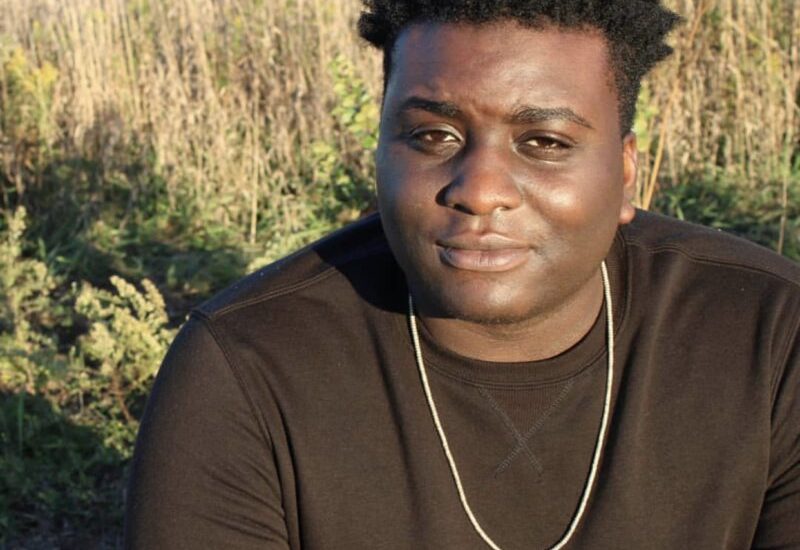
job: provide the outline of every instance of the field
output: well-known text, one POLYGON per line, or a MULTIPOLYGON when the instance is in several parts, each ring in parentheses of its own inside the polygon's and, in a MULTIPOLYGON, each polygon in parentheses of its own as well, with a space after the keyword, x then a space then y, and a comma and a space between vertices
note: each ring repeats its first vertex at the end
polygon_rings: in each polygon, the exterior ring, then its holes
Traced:
MULTIPOLYGON (((144 401, 165 350, 190 308, 237 278, 374 209, 373 162, 381 83, 379 55, 358 40, 354 27, 358 1, 302 0, 0 0, 0 441, 0 548, 113 548, 119 545, 125 474, 144 401)), ((645 79, 635 124, 640 146, 639 206, 740 234, 800 261, 800 5, 794 0, 667 0, 686 20, 671 39, 676 54, 645 79)))

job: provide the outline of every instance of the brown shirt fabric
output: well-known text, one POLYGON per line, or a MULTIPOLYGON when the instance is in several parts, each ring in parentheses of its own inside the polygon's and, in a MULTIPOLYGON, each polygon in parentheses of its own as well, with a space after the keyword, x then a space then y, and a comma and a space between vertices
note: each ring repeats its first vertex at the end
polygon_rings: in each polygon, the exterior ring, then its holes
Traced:
MULTIPOLYGON (((159 373, 142 425, 134 458, 126 519, 127 548, 340 549, 486 549, 464 513, 423 393, 408 328, 405 281, 387 246, 377 217, 371 217, 246 278, 196 310, 175 341, 159 373)), ((800 548, 800 268, 762 248, 708 229, 641 212, 633 223, 620 229, 608 257, 616 330, 616 368, 607 445, 586 514, 569 547, 673 549, 800 548)), ((472 360, 436 345, 421 325, 422 346, 433 393, 471 506, 486 532, 504 549, 547 548, 567 530, 585 484, 600 423, 607 365, 604 313, 578 344, 555 358, 531 363, 491 363, 472 360)))

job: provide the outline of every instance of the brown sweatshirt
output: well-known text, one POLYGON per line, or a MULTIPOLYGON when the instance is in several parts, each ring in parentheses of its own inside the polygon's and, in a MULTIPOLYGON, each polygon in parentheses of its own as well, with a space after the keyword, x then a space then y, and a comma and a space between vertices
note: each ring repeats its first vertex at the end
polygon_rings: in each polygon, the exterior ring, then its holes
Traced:
MULTIPOLYGON (((408 328, 405 281, 386 244, 378 217, 371 217, 246 278, 196 310, 175 341, 158 376, 137 441, 126 518, 127 548, 338 549, 486 549, 464 512, 423 392, 408 328)), ((800 548, 800 268, 762 248, 712 230, 641 212, 633 223, 620 229, 608 257, 616 330, 616 366, 607 443, 587 510, 568 548, 613 549, 673 549, 800 548)), ((566 531, 584 488, 600 423, 607 372, 606 317, 601 314, 588 334, 572 348, 552 359, 527 363, 492 363, 473 360, 436 345, 421 325, 422 348, 434 397, 471 507, 487 534, 505 550, 548 548, 566 531)))

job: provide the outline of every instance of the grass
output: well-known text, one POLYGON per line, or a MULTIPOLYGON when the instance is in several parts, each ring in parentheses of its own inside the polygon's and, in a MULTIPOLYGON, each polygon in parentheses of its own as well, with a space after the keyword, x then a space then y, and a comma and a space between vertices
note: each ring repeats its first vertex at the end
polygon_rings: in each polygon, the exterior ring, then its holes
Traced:
MULTIPOLYGON (((359 3, 321 0, 0 0, 0 437, 0 548, 118 547, 125 471, 141 410, 162 352, 191 307, 238 277, 374 209, 373 162, 381 80, 379 56, 357 40, 354 25, 359 3)), ((739 234, 800 260, 800 8, 794 0, 667 0, 687 20, 671 39, 677 53, 645 79, 636 124, 640 150, 639 205, 739 234)))

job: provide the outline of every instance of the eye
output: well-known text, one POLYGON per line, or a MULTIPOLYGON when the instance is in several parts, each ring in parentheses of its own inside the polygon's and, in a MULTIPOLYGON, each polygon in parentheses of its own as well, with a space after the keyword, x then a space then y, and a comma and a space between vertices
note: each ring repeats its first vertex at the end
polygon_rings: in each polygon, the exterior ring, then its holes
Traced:
POLYGON ((534 137, 527 140, 525 143, 532 147, 545 149, 552 150, 561 148, 565 146, 563 143, 555 139, 548 137, 545 136, 541 137, 534 137))
POLYGON ((438 143, 459 142, 458 138, 451 133, 444 130, 433 129, 435 130, 427 130, 416 132, 412 135, 420 141, 428 143, 438 143))
POLYGON ((522 140, 518 146, 519 151, 528 156, 534 158, 546 160, 559 160, 567 155, 574 146, 566 140, 547 135, 535 135, 526 137, 522 140))
POLYGON ((420 128, 413 130, 409 133, 409 138, 411 145, 415 148, 424 152, 435 153, 443 151, 448 151, 453 148, 458 147, 461 143, 461 137, 451 129, 435 128, 420 128))

